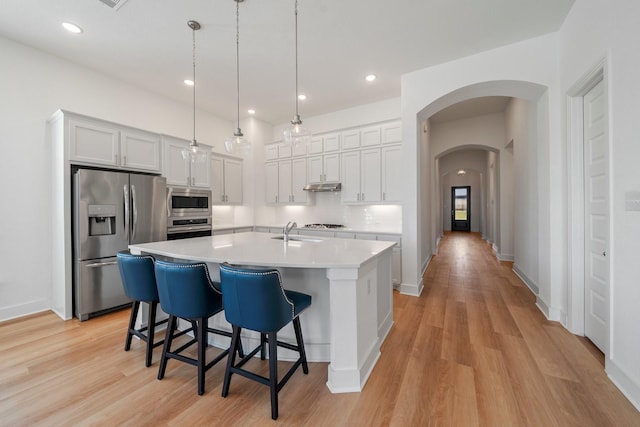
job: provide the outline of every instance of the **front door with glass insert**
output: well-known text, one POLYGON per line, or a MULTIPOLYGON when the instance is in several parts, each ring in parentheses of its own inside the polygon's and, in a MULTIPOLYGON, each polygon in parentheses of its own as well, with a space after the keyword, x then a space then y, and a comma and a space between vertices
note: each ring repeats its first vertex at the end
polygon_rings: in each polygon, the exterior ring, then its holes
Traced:
POLYGON ((470 186, 466 186, 462 187, 451 187, 451 200, 452 204, 451 211, 451 231, 470 231, 470 206, 471 202, 470 195, 470 186))

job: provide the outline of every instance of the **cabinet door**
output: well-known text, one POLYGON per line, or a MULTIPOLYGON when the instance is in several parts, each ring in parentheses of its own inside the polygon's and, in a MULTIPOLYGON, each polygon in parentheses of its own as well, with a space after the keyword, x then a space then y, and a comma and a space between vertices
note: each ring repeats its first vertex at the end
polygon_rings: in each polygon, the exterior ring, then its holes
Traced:
POLYGON ((339 151, 340 149, 340 134, 331 134, 333 135, 328 135, 324 137, 323 151, 326 153, 330 152, 339 151))
POLYGON ((264 149, 265 151, 265 160, 276 160, 278 157, 278 144, 268 144, 270 145, 265 145, 264 149))
POLYGON ((324 160, 323 156, 313 156, 308 158, 308 183, 319 183, 323 182, 324 168, 323 164, 324 160))
POLYGON ((308 155, 318 154, 321 154, 323 151, 323 137, 312 137, 310 144, 308 155))
POLYGON ((265 164, 265 202, 268 204, 274 204, 278 203, 278 162, 270 162, 265 164))
POLYGON ((278 162, 278 203, 285 204, 291 202, 292 194, 291 195, 292 181, 291 182, 292 174, 292 163, 289 159, 289 161, 284 161, 278 162))
POLYGON ((361 191, 360 200, 368 202, 376 202, 381 200, 381 180, 380 157, 380 149, 371 149, 361 151, 361 184, 360 182, 361 191))
POLYGON ((292 186, 291 190, 292 198, 291 202, 298 203, 306 203, 308 199, 307 192, 302 189, 307 183, 307 158, 300 158, 292 161, 292 172, 291 178, 292 186))
POLYGON ((216 157, 212 157, 210 161, 211 163, 210 167, 211 177, 210 183, 211 185, 212 198, 211 199, 213 204, 224 204, 225 200, 225 190, 224 161, 222 158, 216 157))
POLYGON ((298 144, 291 144, 291 153, 293 157, 295 157, 306 156, 308 148, 306 143, 302 143, 298 144))
POLYGON ((118 154, 119 138, 119 133, 116 128, 70 119, 68 123, 69 129, 69 160, 74 161, 114 166, 119 164, 118 154))
POLYGON ((165 138, 165 144, 164 173, 168 185, 175 185, 186 186, 190 185, 190 167, 189 162, 182 157, 182 149, 189 144, 181 140, 165 138))
POLYGON ((373 127, 371 128, 363 129, 361 133, 362 136, 361 147, 376 146, 380 144, 380 127, 373 127))
POLYGON ((224 179, 225 199, 226 203, 233 204, 242 204, 243 200, 243 190, 242 192, 243 185, 242 162, 243 161, 231 159, 224 159, 224 179))
POLYGON ((161 157, 160 150, 161 144, 159 135, 141 132, 136 132, 128 131, 121 131, 120 155, 121 155, 120 163, 123 167, 139 169, 156 172, 160 172, 161 168, 161 157))
POLYGON ((323 161, 324 181, 331 182, 340 182, 340 155, 337 153, 323 156, 323 161))
POLYGON ((382 126, 382 131, 381 140, 382 144, 387 144, 398 143, 402 142, 401 131, 401 122, 393 122, 395 123, 390 123, 382 126))
POLYGON ((198 148, 206 153, 206 160, 202 162, 192 162, 190 166, 191 186, 195 187, 210 188, 210 159, 211 147, 204 145, 200 144, 198 148))
POLYGON ((290 158, 292 154, 292 149, 291 144, 285 143, 282 143, 278 144, 278 158, 281 159, 286 158, 290 158))
POLYGON ((342 148, 343 150, 359 148, 360 146, 360 132, 358 129, 353 131, 346 131, 342 133, 342 148))
POLYGON ((342 185, 341 198, 343 202, 355 202, 360 201, 360 152, 358 151, 343 153, 341 159, 341 167, 342 185))
POLYGON ((382 184, 382 201, 391 202, 397 202, 402 200, 402 189, 401 146, 389 146, 381 148, 381 162, 382 184))

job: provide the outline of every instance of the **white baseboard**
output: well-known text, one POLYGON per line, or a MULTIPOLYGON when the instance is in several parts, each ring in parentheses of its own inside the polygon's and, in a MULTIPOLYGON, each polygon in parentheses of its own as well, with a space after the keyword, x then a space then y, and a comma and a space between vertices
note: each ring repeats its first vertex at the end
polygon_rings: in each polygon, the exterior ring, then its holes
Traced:
POLYGON ((515 262, 511 270, 525 283, 525 285, 535 294, 533 295, 538 295, 539 290, 538 285, 525 274, 515 262))
MULTIPOLYGON (((46 311, 50 311, 51 309, 48 302, 44 300, 37 300, 22 304, 0 308, 0 322, 15 319, 26 316, 46 311)), ((58 313, 54 311, 61 319, 66 320, 65 318, 58 313)))
POLYGON ((605 371, 611 380, 637 410, 640 411, 640 383, 627 374, 623 368, 616 364, 614 360, 608 359, 606 363, 605 371))

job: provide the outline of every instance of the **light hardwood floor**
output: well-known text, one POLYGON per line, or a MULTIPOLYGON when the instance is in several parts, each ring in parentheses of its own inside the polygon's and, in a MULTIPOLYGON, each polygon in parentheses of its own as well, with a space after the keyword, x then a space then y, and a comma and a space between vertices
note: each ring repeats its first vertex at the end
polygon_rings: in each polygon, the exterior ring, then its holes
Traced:
MULTIPOLYGON (((160 348, 155 349, 153 366, 144 368, 144 345, 135 341, 130 352, 123 351, 128 311, 121 311, 80 323, 76 320, 63 322, 50 312, 0 324, 0 426, 41 425, 45 426, 114 425, 193 426, 202 425, 383 426, 640 426, 640 415, 604 374, 602 355, 588 342, 569 333, 559 324, 547 321, 534 304, 534 296, 511 271, 511 264, 498 262, 487 245, 474 233, 447 233, 425 275, 425 289, 419 298, 394 293, 394 326, 382 349, 382 355, 362 393, 332 395, 325 386, 327 363, 311 363, 308 377, 298 371, 280 393, 280 416, 276 423, 270 419, 269 388, 234 375, 228 398, 220 397, 224 362, 208 371, 205 396, 196 396, 196 368, 170 360, 164 380, 156 380, 160 348)), ((266 369, 266 362, 250 361, 253 368, 266 369)))

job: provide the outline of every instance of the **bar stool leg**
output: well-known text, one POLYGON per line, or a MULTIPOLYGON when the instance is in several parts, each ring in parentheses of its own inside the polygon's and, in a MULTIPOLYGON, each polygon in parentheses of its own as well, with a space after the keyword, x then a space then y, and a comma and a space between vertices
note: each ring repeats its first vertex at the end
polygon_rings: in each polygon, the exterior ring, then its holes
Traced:
POLYGON ((222 397, 226 397, 228 394, 230 386, 230 381, 232 373, 232 368, 235 367, 235 360, 238 347, 238 343, 240 340, 240 328, 236 326, 232 325, 232 336, 231 343, 229 351, 223 384, 222 393, 222 397))
POLYGON ((161 380, 164 376, 168 359, 166 355, 170 350, 173 338, 173 331, 176 329, 177 325, 176 326, 177 321, 176 317, 170 314, 168 322, 166 333, 161 357, 158 374, 158 380, 161 380))
POLYGON ((131 331, 134 329, 138 311, 140 303, 139 301, 134 301, 132 306, 129 324, 129 329, 128 327, 127 333, 124 350, 129 352, 131 344, 133 335, 131 331))
POLYGON ((303 339, 299 317, 293 318, 293 323, 298 349, 300 356, 302 364, 303 372, 304 374, 308 374, 308 367, 305 349, 304 346, 303 339))
POLYGON ((268 334, 269 352, 269 377, 271 401, 271 405, 272 419, 278 419, 278 385, 277 362, 277 332, 271 332, 268 334))
POLYGON ((155 326, 156 320, 157 302, 149 302, 149 315, 147 331, 147 336, 146 359, 145 366, 148 367, 152 364, 152 354, 154 346, 155 326))
POLYGON ((198 356, 197 368, 198 382, 198 395, 203 395, 205 386, 205 372, 207 340, 207 318, 201 318, 197 320, 198 326, 197 334, 198 356))

